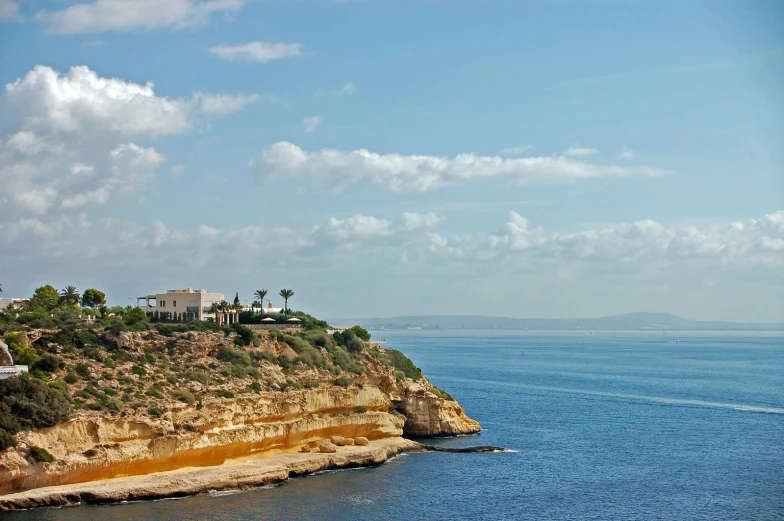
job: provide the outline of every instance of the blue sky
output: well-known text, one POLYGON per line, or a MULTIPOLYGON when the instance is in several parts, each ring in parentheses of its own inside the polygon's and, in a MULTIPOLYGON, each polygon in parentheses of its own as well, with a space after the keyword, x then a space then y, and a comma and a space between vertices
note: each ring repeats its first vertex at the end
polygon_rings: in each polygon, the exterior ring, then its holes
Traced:
POLYGON ((103 287, 114 302, 172 287, 203 287, 249 299, 254 289, 294 288, 293 306, 330 317, 413 314, 495 314, 513 316, 591 316, 632 311, 667 311, 693 318, 784 321, 784 34, 784 5, 775 1, 400 1, 100 0, 88 2, 0 1, 0 180, 0 232, 6 239, 0 258, 0 278, 6 294, 25 295, 41 283, 103 287))

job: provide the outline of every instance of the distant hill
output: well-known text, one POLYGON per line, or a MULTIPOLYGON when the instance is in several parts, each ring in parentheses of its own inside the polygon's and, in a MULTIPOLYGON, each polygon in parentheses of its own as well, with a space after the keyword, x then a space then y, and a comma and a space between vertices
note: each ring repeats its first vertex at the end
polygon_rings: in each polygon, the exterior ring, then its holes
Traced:
POLYGON ((784 323, 750 323, 707 321, 696 321, 665 313, 651 313, 641 312, 593 318, 568 318, 564 319, 518 318, 470 315, 463 316, 457 315, 407 316, 384 318, 341 318, 328 320, 332 324, 358 324, 370 329, 407 329, 411 328, 432 329, 482 329, 539 330, 701 330, 784 331, 784 323))

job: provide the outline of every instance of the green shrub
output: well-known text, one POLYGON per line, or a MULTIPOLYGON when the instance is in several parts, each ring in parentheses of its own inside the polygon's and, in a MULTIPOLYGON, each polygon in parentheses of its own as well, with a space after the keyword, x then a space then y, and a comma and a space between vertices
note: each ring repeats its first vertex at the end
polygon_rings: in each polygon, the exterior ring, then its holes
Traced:
POLYGON ((251 390, 255 391, 256 393, 260 393, 262 389, 261 384, 257 381, 253 381, 255 382, 252 382, 250 386, 249 386, 251 390))
POLYGON ((240 345, 244 346, 251 345, 256 338, 256 336, 251 329, 246 326, 239 323, 235 323, 230 326, 231 330, 237 333, 238 337, 241 341, 240 345))
POLYGON ((232 392, 225 390, 220 390, 219 392, 218 390, 218 395, 225 398, 234 398, 234 394, 232 392))
POLYGON ((244 366, 250 366, 252 363, 250 355, 246 351, 230 347, 224 346, 219 349, 217 355, 216 355, 218 359, 233 364, 244 366))
POLYGON ((77 375, 78 375, 83 378, 87 378, 89 374, 89 366, 85 363, 80 363, 82 362, 78 363, 77 363, 74 369, 77 375))
MULTIPOLYGON (((26 374, 22 374, 18 377, 0 380, 0 431, 5 431, 12 436, 21 430, 29 430, 35 428, 52 426, 68 419, 71 412, 71 400, 67 393, 63 393, 56 388, 50 386, 26 374)), ((0 450, 4 449, 9 445, 0 445, 0 450)), ((2 436, 7 444, 8 436, 2 436)))
POLYGON ((78 380, 78 376, 73 372, 69 371, 64 377, 64 381, 69 384, 73 384, 77 382, 78 380))
POLYGON ((340 386, 344 388, 348 388, 350 384, 349 380, 344 377, 339 377, 341 378, 337 378, 334 382, 334 384, 340 386))
POLYGON ((393 366, 398 370, 403 372, 405 376, 414 380, 418 380, 422 378, 422 374, 420 369, 414 365, 412 361, 401 352, 393 349, 386 349, 385 357, 389 362, 393 366))
POLYGON ((176 389, 172 394, 176 399, 180 401, 189 405, 195 403, 196 399, 195 395, 189 391, 184 389, 176 389))
POLYGON ((161 408, 157 407, 152 407, 148 409, 148 411, 149 415, 155 418, 160 418, 164 413, 164 412, 161 408))
POLYGON ((444 391, 437 387, 433 386, 431 389, 431 392, 436 395, 445 400, 450 401, 455 401, 455 399, 448 393, 444 391))
POLYGON ((156 327, 157 332, 163 336, 168 337, 172 337, 174 332, 173 328, 168 326, 164 324, 158 323, 156 327))
POLYGON ((364 328, 358 325, 356 325, 348 329, 348 331, 352 331, 359 339, 366 342, 370 340, 371 334, 364 328))
POLYGON ((209 379, 207 373, 199 369, 194 371, 186 374, 185 378, 190 381, 196 381, 202 384, 206 384, 209 379))
POLYGON ((31 369, 35 370, 39 370, 48 373, 53 373, 57 371, 60 367, 60 363, 59 359, 55 356, 50 354, 45 354, 38 360, 32 365, 31 369))
POLYGON ((50 453, 44 449, 39 447, 31 446, 30 451, 31 455, 36 462, 43 462, 50 463, 54 461, 54 457, 50 453))

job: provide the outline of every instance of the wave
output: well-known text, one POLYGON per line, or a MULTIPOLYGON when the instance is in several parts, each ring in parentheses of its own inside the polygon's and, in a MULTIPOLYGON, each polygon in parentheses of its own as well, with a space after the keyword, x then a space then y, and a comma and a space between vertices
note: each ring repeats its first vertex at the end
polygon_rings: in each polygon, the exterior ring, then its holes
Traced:
POLYGON ((702 400, 673 398, 667 397, 597 391, 567 388, 519 384, 520 387, 546 391, 595 396, 641 401, 674 406, 687 406, 709 408, 715 408, 746 412, 784 415, 784 408, 743 404, 724 402, 714 402, 702 400))

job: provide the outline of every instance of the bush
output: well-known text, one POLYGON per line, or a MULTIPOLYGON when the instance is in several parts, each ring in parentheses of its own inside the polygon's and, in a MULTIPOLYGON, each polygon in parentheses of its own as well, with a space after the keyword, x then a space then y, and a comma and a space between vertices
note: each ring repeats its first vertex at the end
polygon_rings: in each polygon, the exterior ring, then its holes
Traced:
POLYGON ((189 391, 184 389, 178 389, 171 394, 178 400, 189 405, 195 403, 196 399, 195 395, 189 391))
POLYGON ((77 382, 78 380, 78 376, 73 372, 69 372, 64 376, 64 381, 69 384, 73 384, 77 382))
POLYGON ((244 350, 224 346, 219 349, 217 355, 216 355, 218 359, 233 364, 244 366, 250 366, 252 363, 250 355, 244 350))
POLYGON ((50 453, 44 449, 39 447, 31 446, 30 451, 31 455, 36 462, 43 462, 50 463, 54 461, 54 457, 50 453))
POLYGON ((393 349, 387 349, 385 355, 387 361, 398 370, 403 372, 405 376, 414 380, 418 380, 422 378, 422 374, 420 369, 414 365, 412 361, 401 352, 393 349))
POLYGON ((38 360, 30 367, 34 370, 39 370, 48 373, 53 373, 57 371, 60 367, 60 363, 57 357, 50 354, 46 354, 38 360))
POLYGON ((359 339, 366 342, 370 340, 371 334, 364 328, 358 325, 356 325, 348 329, 348 331, 352 331, 359 339))
POLYGON ((164 412, 161 408, 157 407, 152 407, 148 409, 148 411, 149 415, 155 418, 160 418, 164 413, 164 412))
MULTIPOLYGON (((26 374, 22 374, 18 377, 0 380, 0 431, 6 432, 12 436, 21 430, 28 430, 40 427, 49 427, 68 419, 71 412, 71 401, 68 395, 26 374)), ((8 445, 0 445, 0 450, 6 449, 8 445)), ((8 436, 2 436, 6 444, 8 441, 8 436)))
POLYGON ((131 326, 147 321, 148 319, 145 313, 139 308, 133 307, 125 310, 122 317, 123 321, 126 325, 131 326))
POLYGON ((219 392, 218 390, 218 395, 225 398, 234 398, 234 394, 232 392, 225 390, 220 390, 219 392))
POLYGON ((87 378, 89 374, 89 366, 85 363, 77 363, 74 370, 75 370, 76 374, 83 378, 87 378))
POLYGON ((334 381, 334 384, 340 386, 344 388, 348 388, 350 384, 349 380, 344 377, 340 377, 334 381))
POLYGON ((448 393, 444 391, 437 387, 433 386, 431 389, 431 392, 436 395, 445 400, 450 401, 455 401, 455 399, 448 393))
POLYGON ((173 335, 173 329, 170 327, 166 325, 160 323, 156 325, 156 329, 160 335, 167 337, 172 337, 173 335))
POLYGON ((230 326, 231 330, 238 334, 238 338, 234 340, 237 345, 245 346, 251 345, 256 338, 256 336, 251 329, 246 326, 239 323, 235 323, 230 326))

